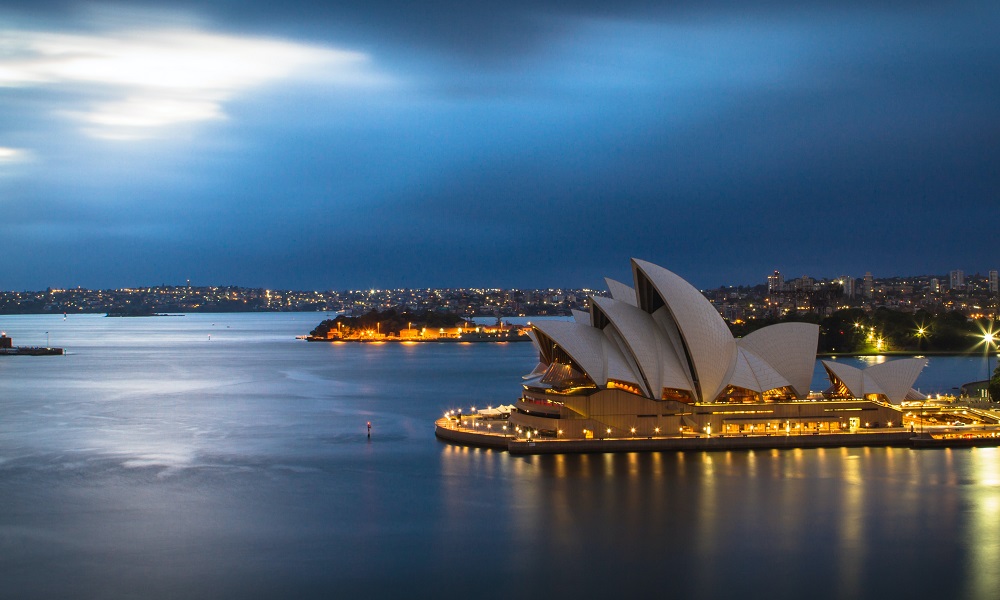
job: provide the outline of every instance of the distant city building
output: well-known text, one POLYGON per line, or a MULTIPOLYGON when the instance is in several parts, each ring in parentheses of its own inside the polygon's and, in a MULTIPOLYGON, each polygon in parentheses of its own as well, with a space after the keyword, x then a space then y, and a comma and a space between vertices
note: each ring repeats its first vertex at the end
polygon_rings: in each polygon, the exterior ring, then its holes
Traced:
POLYGON ((932 278, 930 281, 930 291, 933 293, 940 293, 940 281, 936 278, 932 278))
POLYGON ((989 273, 989 292, 993 294, 998 294, 998 270, 990 270, 989 273))
POLYGON ((873 298, 874 294, 874 279, 870 271, 866 273, 863 279, 863 296, 868 299, 873 298))
POLYGON ((853 298, 855 294, 855 278, 845 275, 840 278, 842 289, 843 295, 849 298, 853 298))
POLYGON ((804 275, 802 277, 793 280, 786 286, 790 289, 797 292, 801 292, 803 291, 808 292, 813 290, 813 279, 804 275))
POLYGON ((950 283, 949 288, 952 290, 961 290, 965 288, 965 279, 963 270, 954 270, 950 272, 950 283))
POLYGON ((784 280, 782 274, 776 269, 771 276, 767 276, 768 290, 769 293, 777 293, 783 291, 784 285, 784 280))

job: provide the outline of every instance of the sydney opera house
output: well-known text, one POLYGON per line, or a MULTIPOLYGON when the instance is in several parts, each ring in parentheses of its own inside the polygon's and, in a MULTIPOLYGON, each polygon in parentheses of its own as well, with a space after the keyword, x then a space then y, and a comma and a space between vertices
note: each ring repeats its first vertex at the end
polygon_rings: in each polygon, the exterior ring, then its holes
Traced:
POLYGON ((832 360, 822 362, 831 382, 824 394, 809 393, 816 362, 819 326, 805 323, 784 323, 765 327, 741 338, 734 338, 720 314, 702 293, 673 272, 645 261, 632 260, 633 286, 607 279, 611 298, 592 297, 590 312, 574 312, 574 321, 547 321, 534 324, 531 335, 539 354, 539 365, 525 377, 522 395, 509 419, 515 427, 541 437, 586 438, 698 435, 835 433, 868 428, 901 426, 902 414, 893 404, 922 397, 912 387, 926 361, 922 359, 893 360, 861 370, 832 360))

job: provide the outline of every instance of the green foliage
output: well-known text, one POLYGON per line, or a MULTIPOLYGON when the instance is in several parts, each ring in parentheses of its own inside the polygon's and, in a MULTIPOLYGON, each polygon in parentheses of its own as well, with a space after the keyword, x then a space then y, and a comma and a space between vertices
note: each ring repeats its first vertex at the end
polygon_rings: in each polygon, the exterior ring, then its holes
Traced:
POLYGON ((837 311, 822 319, 815 313, 778 319, 770 318, 751 321, 731 326, 734 335, 740 337, 766 326, 782 322, 811 322, 820 324, 818 353, 876 353, 881 351, 926 352, 974 352, 981 349, 982 329, 987 324, 969 319, 959 312, 948 312, 935 315, 922 310, 911 313, 880 307, 870 314, 858 308, 837 311))
POLYGON ((1000 402, 1000 365, 999 363, 993 372, 987 388, 991 401, 1000 402))

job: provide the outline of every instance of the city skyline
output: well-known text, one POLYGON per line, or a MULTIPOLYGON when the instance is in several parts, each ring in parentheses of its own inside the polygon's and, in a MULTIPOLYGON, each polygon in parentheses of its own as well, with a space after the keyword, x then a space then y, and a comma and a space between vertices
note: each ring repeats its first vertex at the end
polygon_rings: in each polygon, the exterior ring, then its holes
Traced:
MULTIPOLYGON (((854 285, 870 277, 874 281, 886 281, 899 280, 916 282, 927 280, 938 284, 936 291, 945 290, 963 290, 972 282, 985 285, 989 292, 998 292, 998 270, 991 268, 984 271, 966 271, 962 269, 953 269, 939 273, 881 274, 877 275, 867 271, 862 275, 853 275, 845 273, 838 275, 804 273, 798 276, 776 269, 759 276, 756 280, 733 282, 724 282, 698 288, 704 292, 727 288, 751 288, 762 286, 770 291, 794 291, 793 283, 805 279, 818 284, 834 283, 843 286, 846 279, 853 283, 846 283, 845 295, 855 296, 854 285)), ((67 286, 46 286, 34 289, 19 289, 0 287, 0 292, 14 293, 19 292, 67 291, 79 289, 94 291, 140 291, 153 288, 236 289, 268 290, 300 293, 327 292, 355 293, 393 291, 450 290, 488 291, 505 290, 602 290, 606 285, 603 277, 594 285, 563 285, 556 282, 539 286, 458 285, 446 286, 419 285, 411 286, 357 286, 353 287, 333 285, 323 288, 288 288, 241 284, 237 282, 193 282, 189 279, 179 282, 165 282, 142 284, 135 283, 105 287, 67 286)), ((855 291, 859 296, 863 294, 862 286, 855 291)), ((835 268, 830 272, 841 272, 835 268)))
MULTIPOLYGON (((615 287, 607 280, 604 286, 589 288, 550 286, 542 288, 497 288, 473 287, 441 288, 386 288, 355 290, 287 290, 237 286, 169 285, 129 287, 103 290, 76 288, 16 292, 0 290, 0 314, 106 312, 120 316, 197 312, 330 311, 363 314, 373 310, 442 311, 469 316, 504 316, 569 315, 575 310, 589 311, 590 297, 605 296, 615 287)), ((777 270, 756 285, 722 286, 699 290, 729 323, 739 324, 757 319, 812 314, 828 316, 841 309, 860 308, 869 311, 880 308, 906 313, 925 311, 936 314, 955 311, 973 319, 1000 317, 998 271, 967 276, 960 270, 953 270, 946 276, 937 274, 879 277, 866 273, 864 277, 815 278, 807 276, 787 279, 777 270)))
POLYGON ((101 3, 14 0, 0 8, 4 49, 0 61, 0 289, 141 286, 189 280, 276 289, 601 286, 594 273, 626 281, 629 257, 663 264, 704 290, 723 284, 756 285, 777 266, 785 273, 987 273, 1000 263, 988 226, 1000 215, 996 200, 1000 85, 1000 42, 994 34, 1000 7, 986 2, 900 4, 876 7, 854 2, 676 5, 638 1, 608 7, 600 3, 516 2, 490 7, 451 3, 287 3, 177 2, 101 3))

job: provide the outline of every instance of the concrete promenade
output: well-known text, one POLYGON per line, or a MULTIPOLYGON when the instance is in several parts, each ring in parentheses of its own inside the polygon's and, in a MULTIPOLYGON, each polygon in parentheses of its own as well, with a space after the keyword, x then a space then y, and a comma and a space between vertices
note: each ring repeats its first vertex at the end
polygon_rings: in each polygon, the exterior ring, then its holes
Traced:
POLYGON ((504 450, 516 455, 672 451, 713 451, 769 449, 860 447, 865 446, 874 447, 895 446, 921 448, 945 447, 1000 446, 1000 437, 995 433, 972 438, 969 434, 945 437, 928 433, 914 433, 902 428, 850 433, 793 435, 718 436, 590 439, 554 439, 546 438, 529 440, 508 435, 457 427, 453 421, 442 418, 435 421, 435 436, 450 443, 504 450))

